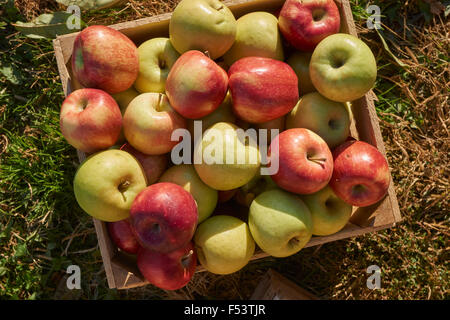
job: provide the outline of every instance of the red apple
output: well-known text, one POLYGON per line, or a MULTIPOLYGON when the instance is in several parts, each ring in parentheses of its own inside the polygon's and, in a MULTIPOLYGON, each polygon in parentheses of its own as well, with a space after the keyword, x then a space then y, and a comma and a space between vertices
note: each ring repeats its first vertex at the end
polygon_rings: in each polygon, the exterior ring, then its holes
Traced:
POLYGON ((228 72, 229 76, 229 83, 233 106, 233 110, 238 117, 245 121, 252 123, 261 123, 270 121, 283 116, 293 109, 299 99, 298 80, 294 70, 286 63, 275 59, 259 57, 246 57, 235 62, 230 68, 228 72))
POLYGON ((190 119, 197 119, 205 116, 216 110, 225 98, 228 88, 228 77, 226 72, 212 60, 202 52, 195 50, 190 50, 181 55, 172 67, 167 78, 166 85, 166 93, 173 108, 184 117, 190 119))
POLYGON ((339 10, 333 0, 286 0, 280 13, 279 20, 279 27, 281 32, 287 41, 298 50, 305 51, 313 51, 317 44, 326 37, 332 34, 339 32, 340 26, 340 17, 339 10))
POLYGON ((62 103, 60 115, 60 129, 65 139, 74 147, 84 152, 88 153, 97 151, 108 148, 114 145, 120 134, 122 126, 122 117, 120 109, 115 100, 107 93, 101 90, 85 88, 73 91, 62 103))
POLYGON ((173 183, 161 182, 149 186, 139 193, 134 200, 130 210, 130 221, 133 229, 140 244, 150 250, 161 252, 169 252, 184 246, 188 242, 192 239, 198 222, 198 211, 196 203, 192 195, 180 186, 173 183))
POLYGON ((86 28, 79 33, 75 39, 71 61, 73 73, 80 83, 85 87, 102 89, 111 94, 117 93, 126 90, 132 86, 138 76, 139 68, 138 52, 135 44, 126 36, 120 32, 107 26, 94 25, 86 28))
POLYGON ((128 219, 124 219, 116 222, 107 222, 107 226, 109 234, 112 240, 116 245, 119 248, 125 252, 132 254, 137 254, 138 250, 140 246, 133 232, 128 219))
POLYGON ((159 155, 148 155, 141 152, 132 147, 129 143, 126 143, 120 147, 120 149, 129 153, 135 157, 142 166, 144 170, 145 174, 147 178, 147 184, 150 185, 158 181, 158 180, 164 172, 168 165, 168 159, 167 154, 159 155))
POLYGON ((345 142, 333 150, 334 168, 332 177, 330 181, 330 186, 339 198, 354 206, 363 207, 374 204, 381 200, 387 193, 390 181, 389 167, 386 159, 378 149, 366 142, 353 140, 345 142))
POLYGON ((316 192, 325 187, 328 183, 331 177, 333 170, 333 160, 331 151, 325 141, 311 130, 302 128, 292 128, 284 131, 274 138, 270 146, 269 150, 271 165, 273 161, 278 161, 279 165, 279 171, 271 176, 273 181, 280 187, 288 191, 299 194, 311 194, 316 192), (276 151, 277 143, 279 148, 278 152, 276 151))
POLYGON ((143 248, 138 251, 137 260, 137 265, 143 276, 152 284, 164 290, 176 290, 185 286, 191 279, 195 272, 197 264, 197 256, 192 242, 188 242, 187 244, 180 248, 168 253, 164 253, 153 251, 143 248))

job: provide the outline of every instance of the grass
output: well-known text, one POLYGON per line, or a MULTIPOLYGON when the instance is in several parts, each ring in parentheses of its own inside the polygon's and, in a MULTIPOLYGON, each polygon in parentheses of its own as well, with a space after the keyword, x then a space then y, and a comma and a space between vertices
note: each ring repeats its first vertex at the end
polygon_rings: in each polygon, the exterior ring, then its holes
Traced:
MULTIPOLYGON (((59 110, 63 97, 62 89, 50 40, 37 40, 24 37, 8 24, 17 20, 28 21, 42 13, 61 9, 54 1, 0 0, 0 167, 0 298, 5 299, 55 299, 69 298, 92 299, 187 299, 248 299, 261 277, 271 267, 320 297, 335 299, 449 299, 448 237, 449 233, 449 136, 448 132, 449 118, 449 25, 437 1, 413 1, 406 4, 390 1, 369 1, 381 7, 383 29, 378 33, 365 27, 367 1, 351 1, 355 20, 360 36, 372 49, 377 58, 378 78, 374 90, 378 99, 375 104, 404 221, 393 229, 305 249, 293 256, 284 259, 268 258, 252 262, 239 272, 225 277, 201 272, 183 289, 173 292, 166 292, 151 286, 122 291, 108 289, 92 221, 78 206, 73 196, 72 182, 77 162, 76 151, 65 142, 59 131, 59 110), (66 267, 72 264, 80 265, 82 274, 82 290, 64 291, 66 267), (369 290, 366 286, 366 268, 374 263, 382 269, 381 290, 369 290), (381 36, 386 41, 387 47, 382 46, 381 36)), ((132 0, 121 8, 82 13, 82 19, 89 24, 126 21, 172 10, 178 1, 144 1, 132 0)))

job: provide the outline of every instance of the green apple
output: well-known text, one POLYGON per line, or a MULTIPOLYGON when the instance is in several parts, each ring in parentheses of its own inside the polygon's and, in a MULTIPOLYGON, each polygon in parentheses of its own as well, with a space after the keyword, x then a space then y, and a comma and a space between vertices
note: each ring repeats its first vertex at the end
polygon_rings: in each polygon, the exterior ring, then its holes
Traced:
POLYGON ((203 267, 211 273, 224 275, 233 273, 241 269, 248 264, 255 250, 255 243, 251 235, 247 224, 241 220, 235 217, 227 215, 217 215, 209 218, 199 225, 194 236, 194 241, 197 254, 199 261, 203 267))
POLYGON ((111 149, 95 153, 84 160, 77 170, 74 180, 74 191, 77 202, 84 211, 96 219, 109 222, 113 222, 125 219, 129 217, 129 211, 136 195, 147 186, 145 174, 141 166, 133 156, 127 152, 120 150, 111 149))
POLYGON ((249 215, 249 225, 250 231, 256 243, 263 251, 272 256, 277 257, 286 257, 294 254, 301 250, 308 242, 311 238, 313 225, 310 212, 308 208, 298 196, 280 189, 274 189, 262 193, 255 198, 250 206, 249 215))
POLYGON ((313 224, 312 233, 314 235, 321 236, 325 236, 333 234, 343 229, 349 220, 352 213, 352 206, 348 204, 338 197, 329 186, 328 186, 313 194, 300 196, 310 210, 313 224))
POLYGON ((165 91, 165 83, 169 72, 171 68, 180 55, 179 54, 172 45, 169 39, 170 38, 158 37, 146 41, 138 47, 139 61, 139 74, 133 86, 141 93, 149 92, 164 93, 165 91))
POLYGON ((303 95, 307 93, 317 91, 312 83, 309 72, 309 66, 312 53, 310 52, 304 52, 296 51, 287 59, 287 63, 292 67, 298 78, 299 94, 303 95))
POLYGON ((162 182, 171 182, 181 186, 193 196, 197 204, 198 210, 198 223, 200 223, 211 215, 217 205, 218 197, 218 192, 205 184, 198 176, 193 165, 185 164, 172 166, 164 172, 159 181, 162 182))
POLYGON ((377 73, 377 67, 375 58, 370 48, 361 40, 354 36, 342 33, 339 33, 328 36, 319 43, 313 52, 310 63, 310 74, 311 80, 314 86, 322 95, 331 100, 341 102, 352 101, 362 97, 371 89, 375 82, 377 73))
POLYGON ((234 189, 242 186, 249 182, 257 173, 260 167, 260 156, 256 140, 250 136, 244 136, 244 130, 231 123, 223 122, 218 122, 206 130, 203 135, 201 140, 195 141, 194 154, 194 165, 197 172, 202 181, 212 188, 218 190, 224 191, 234 189))
POLYGON ((227 6, 218 0, 182 0, 174 10, 169 23, 169 34, 171 42, 177 51, 181 54, 190 50, 208 51, 210 58, 214 60, 220 57, 229 50, 235 40, 236 30, 236 20, 233 14, 227 6))
POLYGON ((190 132, 192 139, 194 136, 194 121, 201 121, 202 127, 202 133, 214 124, 220 122, 228 122, 233 123, 237 120, 232 110, 232 104, 230 91, 228 91, 226 96, 224 100, 218 108, 214 111, 206 116, 196 120, 188 120, 188 129, 190 132))
POLYGON ((278 19, 271 13, 260 11, 248 13, 237 20, 236 31, 236 38, 234 43, 230 49, 225 53, 224 58, 226 64, 230 66, 236 61, 244 57, 255 56, 275 59, 283 61, 284 57, 283 48, 280 33, 278 27, 278 19))
POLYGON ((253 179, 248 183, 238 189, 237 190, 235 196, 236 202, 244 206, 250 207, 253 200, 260 194, 266 191, 278 188, 278 185, 273 181, 269 175, 262 175, 258 172, 253 179))
MULTIPOLYGON (((135 87, 130 87, 130 88, 126 90, 119 93, 113 94, 112 96, 118 104, 120 108, 122 116, 124 115, 129 103, 137 96, 140 94, 133 88, 135 87)), ((126 139, 125 138, 123 130, 123 127, 122 127, 120 135, 116 143, 119 144, 124 143, 126 139)))
POLYGON ((302 96, 292 111, 286 116, 286 129, 297 128, 305 128, 314 132, 324 139, 331 149, 343 142, 348 138, 350 131, 350 117, 346 103, 333 101, 326 98, 316 91, 302 96))

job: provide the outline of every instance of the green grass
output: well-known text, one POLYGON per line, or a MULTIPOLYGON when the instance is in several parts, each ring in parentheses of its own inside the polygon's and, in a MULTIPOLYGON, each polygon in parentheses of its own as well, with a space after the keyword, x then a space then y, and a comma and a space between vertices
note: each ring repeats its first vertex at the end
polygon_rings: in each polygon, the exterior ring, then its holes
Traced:
MULTIPOLYGON (((73 195, 72 183, 78 160, 74 149, 66 143, 59 130, 59 109, 63 99, 62 87, 59 79, 51 41, 29 39, 16 32, 8 23, 27 19, 6 0, 0 0, 2 15, 0 26, 0 282, 0 298, 5 299, 48 299, 68 297, 87 299, 120 299, 136 298, 159 299, 176 296, 150 286, 124 291, 108 290, 92 220, 78 206, 73 195), (65 271, 70 264, 80 265, 82 274, 82 290, 71 292, 63 291, 65 271)), ((261 275, 270 267, 321 297, 340 299, 447 299, 449 291, 447 244, 449 211, 448 200, 448 144, 437 115, 442 101, 438 96, 421 107, 406 93, 404 86, 409 87, 416 99, 422 101, 433 95, 431 82, 418 87, 415 82, 422 81, 419 68, 405 68, 398 66, 375 32, 362 29, 361 35, 376 54, 379 76, 374 90, 378 97, 376 105, 404 221, 393 229, 302 250, 299 254, 284 259, 268 258, 252 262, 241 271, 228 276, 218 276, 207 273, 196 274, 189 286, 175 293, 180 296, 200 299, 217 298, 245 299, 251 295, 261 275), (366 288, 366 268, 374 263, 382 268, 382 289, 373 291, 366 288), (407 151, 406 159, 398 145, 407 151)), ((394 46, 409 46, 424 69, 424 76, 428 79, 441 73, 449 61, 448 40, 437 41, 434 46, 438 53, 434 54, 422 50, 411 31, 407 31, 405 39, 382 29, 382 34, 393 54, 404 61, 411 59, 394 46)), ((406 7, 391 1, 372 1, 382 7, 382 22, 401 35, 403 20, 398 18, 406 12, 410 29, 414 23, 421 23, 425 37, 438 37, 429 30, 432 26, 426 4, 420 2, 424 10, 417 10, 414 3, 406 7)), ((116 22, 131 19, 136 12, 128 6, 119 16, 114 16, 114 9, 85 14, 82 19, 91 24, 93 20, 116 22)), ((366 1, 352 2, 354 16, 358 27, 364 27, 366 1)), ((162 12, 170 6, 145 5, 145 1, 133 1, 141 11, 162 12)), ((448 86, 441 85, 442 95, 448 94, 448 86)), ((448 106, 443 112, 448 127, 448 106)), ((440 83, 448 82, 448 73, 444 74, 440 83)))

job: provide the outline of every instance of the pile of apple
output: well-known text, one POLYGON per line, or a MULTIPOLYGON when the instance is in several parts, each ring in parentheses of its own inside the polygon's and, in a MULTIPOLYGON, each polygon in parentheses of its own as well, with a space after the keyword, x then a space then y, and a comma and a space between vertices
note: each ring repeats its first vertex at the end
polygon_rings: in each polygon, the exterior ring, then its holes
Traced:
POLYGON ((338 232, 347 224, 352 212, 352 206, 361 207, 378 203, 386 194, 390 181, 387 160, 374 146, 350 137, 351 114, 348 103, 364 96, 374 84, 376 77, 376 61, 369 47, 356 37, 341 33, 338 6, 331 0, 287 0, 277 13, 251 12, 236 20, 229 8, 217 0, 182 0, 170 19, 169 38, 151 38, 138 46, 122 33, 107 26, 90 26, 81 31, 75 39, 72 57, 72 73, 81 86, 70 94, 62 104, 60 122, 62 134, 70 144, 88 155, 78 168, 74 180, 75 197, 82 209, 94 218, 107 222, 111 238, 121 251, 135 255, 138 268, 151 284, 167 290, 179 289, 187 284, 195 272, 198 262, 211 273, 226 274, 238 271, 248 263, 257 247, 273 257, 287 257, 301 250, 313 236, 325 236, 338 232), (266 142, 248 135, 244 140, 238 133, 252 128, 261 132, 272 128, 266 142), (269 174, 262 173, 270 168, 274 170, 269 174))

